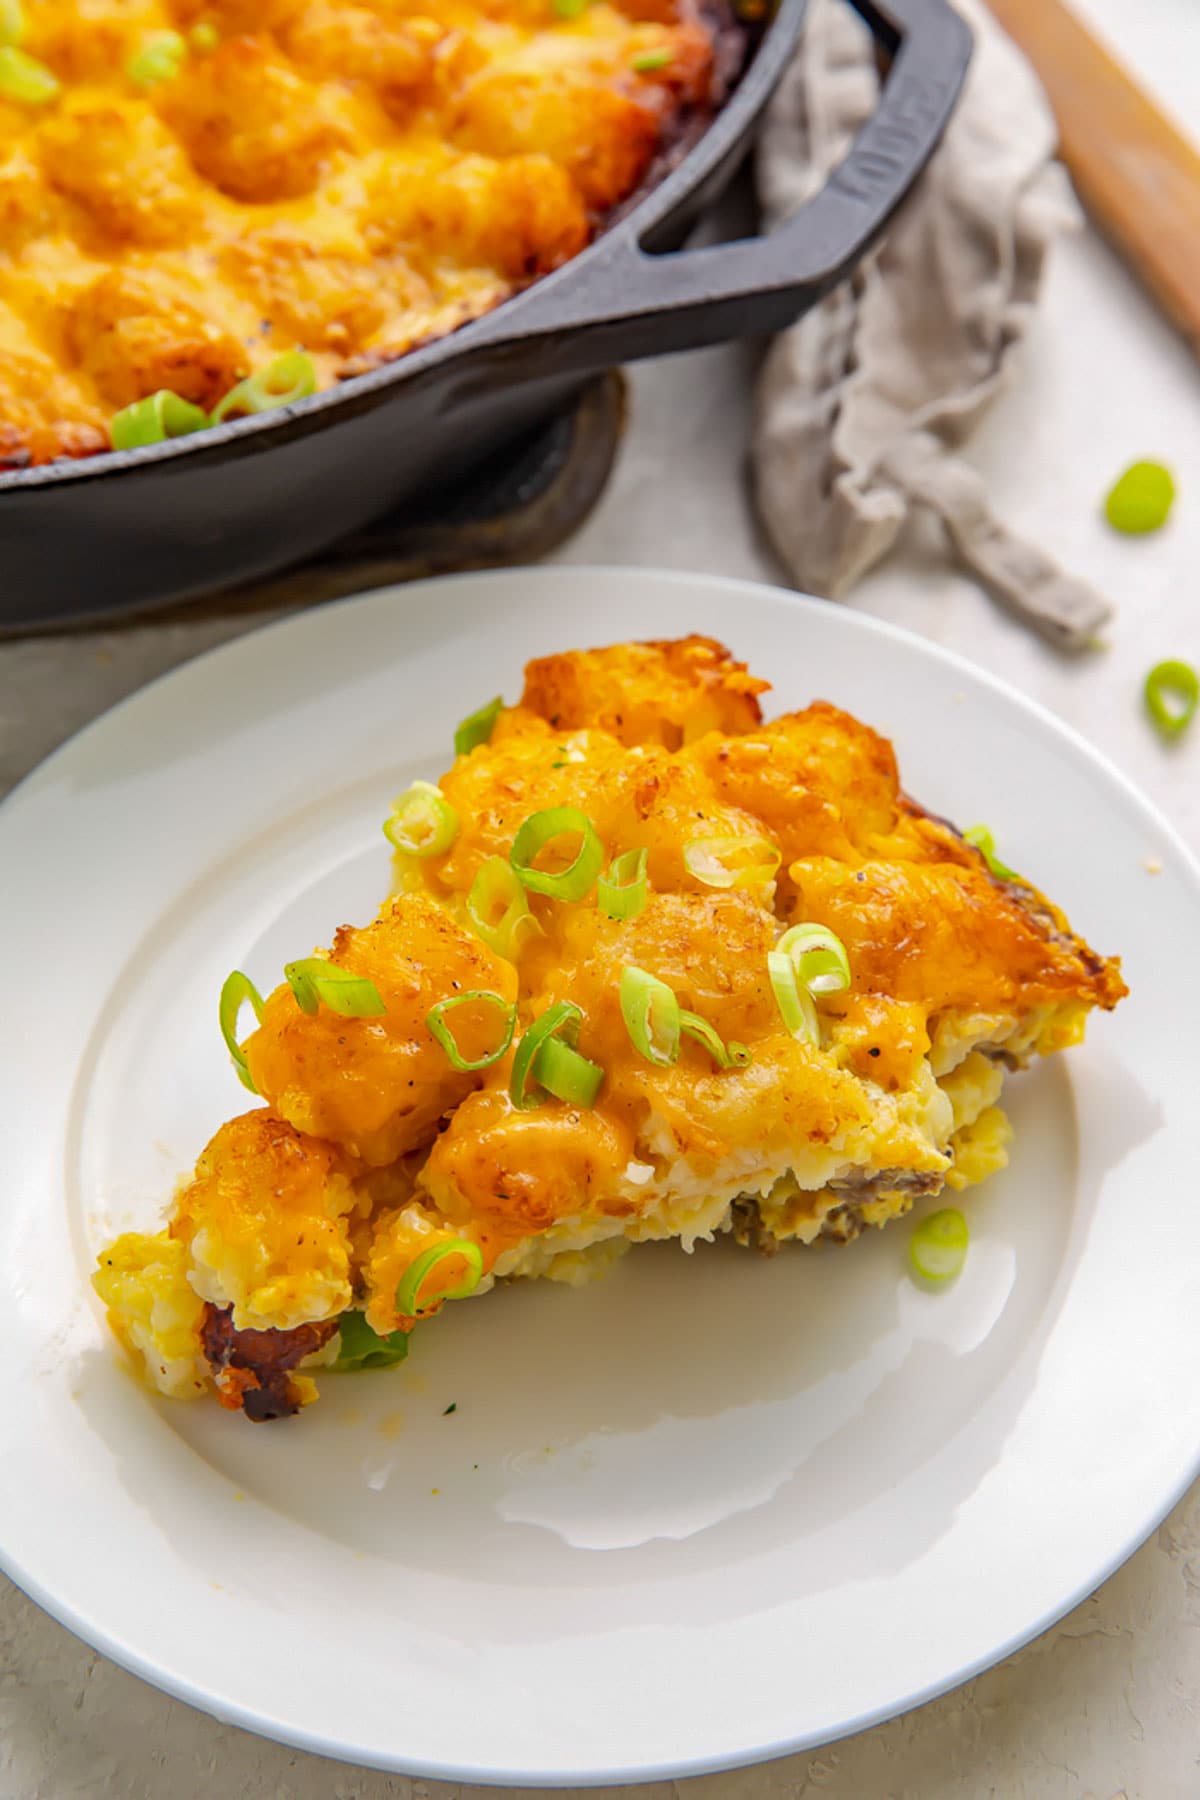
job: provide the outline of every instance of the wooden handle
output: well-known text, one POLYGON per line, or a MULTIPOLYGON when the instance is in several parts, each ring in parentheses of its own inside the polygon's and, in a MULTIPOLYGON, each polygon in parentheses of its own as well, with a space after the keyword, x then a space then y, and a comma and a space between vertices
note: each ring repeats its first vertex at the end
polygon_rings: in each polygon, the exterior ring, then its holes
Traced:
POLYGON ((1031 61, 1045 87, 1057 119, 1061 153, 1085 206, 1192 345, 1200 351, 1200 150, 1182 134, 1061 0, 989 0, 991 11, 1031 61))

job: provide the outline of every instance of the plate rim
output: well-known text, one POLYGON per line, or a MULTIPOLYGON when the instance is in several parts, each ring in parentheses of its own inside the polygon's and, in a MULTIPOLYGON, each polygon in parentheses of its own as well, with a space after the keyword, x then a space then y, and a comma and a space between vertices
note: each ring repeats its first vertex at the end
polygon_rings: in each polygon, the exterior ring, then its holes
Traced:
MULTIPOLYGON (((993 1648, 908 1695, 899 1706, 887 1701, 840 1724, 834 1737, 820 1727, 728 1753, 601 1768, 514 1771, 486 1765, 371 1755, 343 1739, 270 1720, 240 1702, 217 1701, 197 1684, 161 1668, 20 1567, 17 1559, 0 1540, 0 1571, 59 1624, 141 1680, 225 1725, 234 1725, 264 1739, 345 1764, 424 1779, 549 1790, 567 1786, 583 1788, 689 1778, 767 1763, 851 1737, 923 1706, 980 1675, 1050 1629, 1106 1581, 1137 1551, 1200 1477, 1200 1437, 1190 1464, 1141 1524, 1071 1592, 993 1648)), ((981 684, 1058 740, 1100 783, 1119 793, 1133 814, 1169 847, 1200 908, 1200 859, 1174 825, 1125 772, 1072 724, 986 667, 903 626, 847 606, 746 577, 632 564, 545 563, 462 573, 372 589, 264 621, 169 668, 127 694, 67 738, 21 778, 0 802, 0 835, 14 802, 24 802, 42 781, 52 780, 60 764, 110 728, 113 721, 183 674, 238 654, 244 643, 352 608, 378 603, 419 604, 428 594, 522 579, 544 587, 580 578, 727 593, 731 601, 744 594, 805 615, 827 616, 834 607, 841 625, 870 639, 900 644, 981 684)))

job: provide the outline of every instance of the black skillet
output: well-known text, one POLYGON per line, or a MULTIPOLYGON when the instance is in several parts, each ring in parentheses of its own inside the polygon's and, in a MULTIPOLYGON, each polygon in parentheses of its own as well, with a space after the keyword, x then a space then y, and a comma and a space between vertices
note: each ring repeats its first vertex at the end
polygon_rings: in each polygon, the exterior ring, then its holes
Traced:
POLYGON ((659 186, 574 261, 483 318, 393 363, 287 408, 150 448, 0 474, 0 627, 28 627, 110 614, 205 593, 296 563, 393 506, 463 473, 552 414, 596 371, 622 362, 779 330, 812 306, 853 267, 910 188, 938 140, 970 62, 971 33, 946 0, 851 0, 892 60, 879 107, 825 187, 787 223, 768 237, 682 251, 677 248, 700 212, 730 176, 796 44, 807 0, 784 0, 737 89, 701 139, 659 186))

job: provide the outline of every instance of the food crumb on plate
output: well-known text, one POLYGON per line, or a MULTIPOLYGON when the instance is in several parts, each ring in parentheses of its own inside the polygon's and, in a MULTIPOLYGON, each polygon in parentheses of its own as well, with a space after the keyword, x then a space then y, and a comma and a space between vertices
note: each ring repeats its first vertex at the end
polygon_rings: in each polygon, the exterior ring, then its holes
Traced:
POLYGON ((1162 873, 1163 869, 1163 864, 1161 859, 1152 856, 1145 859, 1143 865, 1147 873, 1151 875, 1157 875, 1162 873))

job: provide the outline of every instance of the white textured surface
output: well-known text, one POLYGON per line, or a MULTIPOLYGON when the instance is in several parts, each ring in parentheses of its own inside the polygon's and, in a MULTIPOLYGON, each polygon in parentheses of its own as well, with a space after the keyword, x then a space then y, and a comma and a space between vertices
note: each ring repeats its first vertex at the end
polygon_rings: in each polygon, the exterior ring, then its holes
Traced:
MULTIPOLYGON (((1069 664, 998 615, 982 595, 948 572, 920 532, 860 591, 855 603, 962 651, 1041 699, 1101 745, 1200 847, 1200 736, 1165 750, 1140 718, 1139 681, 1149 663, 1169 654, 1200 662, 1200 414, 1196 364, 1093 235, 1062 248, 1015 387, 1001 402, 971 449, 1000 509, 1115 598, 1119 611, 1106 654, 1069 664), (1151 541, 1116 540, 1099 521, 1096 502, 1120 467, 1137 455, 1160 457, 1176 467, 1181 497, 1170 529, 1151 541)), ((1194 1491, 1143 1549, 1084 1606, 1008 1663, 917 1713, 814 1755, 739 1774, 626 1791, 658 1800, 687 1789, 689 1800, 816 1800, 1196 1800, 1200 1787, 1200 1494, 1194 1491)), ((0 1594, 0 1797, 4 1800, 230 1800, 447 1800, 477 1792, 358 1772, 267 1744, 169 1701, 83 1647, 11 1588, 0 1594)), ((742 488, 748 354, 735 348, 637 372, 632 429, 611 491, 563 560, 642 562, 774 577, 747 517, 742 488)), ((252 622, 210 619, 0 644, 0 788, 8 785, 67 734, 145 679, 252 622)), ((1200 14, 1193 0, 1089 0, 1086 9, 1181 117, 1190 116, 1200 79, 1200 14)))

